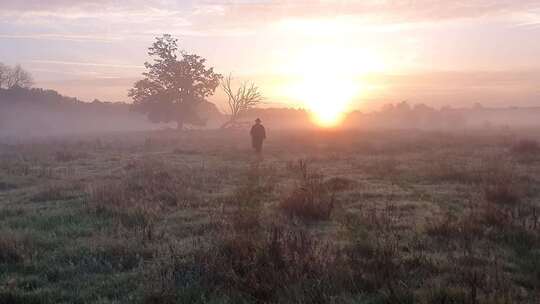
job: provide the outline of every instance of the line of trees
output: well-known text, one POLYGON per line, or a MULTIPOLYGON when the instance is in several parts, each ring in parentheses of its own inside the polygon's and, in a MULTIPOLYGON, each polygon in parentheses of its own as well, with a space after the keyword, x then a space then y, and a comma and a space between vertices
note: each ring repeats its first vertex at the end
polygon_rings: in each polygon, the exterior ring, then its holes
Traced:
MULTIPOLYGON (((214 94, 216 89, 220 85, 228 99, 228 119, 221 128, 235 127, 240 117, 264 99, 258 87, 252 83, 244 82, 234 91, 230 75, 224 79, 222 75, 214 71, 213 67, 207 67, 206 59, 198 55, 190 53, 179 48, 177 39, 166 33, 162 37, 157 37, 153 44, 148 48, 148 55, 152 58, 152 62, 144 62, 147 71, 143 73, 144 79, 137 81, 127 95, 133 99, 132 109, 147 116, 150 121, 156 123, 165 123, 176 122, 178 129, 182 129, 185 124, 200 126, 204 125, 213 112, 219 112, 214 105, 206 99, 214 94)), ((13 67, 0 63, 0 89, 10 90, 18 88, 26 89, 33 86, 33 76, 19 65, 13 67)))
POLYGON ((9 89, 17 87, 26 88, 30 88, 33 84, 33 79, 30 73, 25 70, 19 65, 13 67, 0 63, 0 89, 9 89))
MULTIPOLYGON (((221 128, 235 127, 238 123, 239 118, 264 99, 258 87, 251 83, 243 82, 235 91, 232 86, 231 76, 224 79, 222 75, 214 71, 213 67, 207 67, 206 59, 198 55, 190 53, 179 48, 177 39, 166 33, 162 37, 157 37, 153 44, 148 48, 148 55, 152 58, 151 62, 144 62, 146 70, 143 74, 144 79, 137 81, 129 91, 128 95, 133 101, 131 108, 135 111, 146 115, 151 122, 158 123, 166 123, 175 122, 180 130, 186 124, 201 126, 205 125, 212 113, 219 112, 214 104, 206 99, 214 94, 216 89, 220 85, 228 99, 228 119, 221 128)), ((0 89, 30 88, 33 84, 33 79, 30 73, 25 70, 19 65, 13 67, 0 63, 0 89)))

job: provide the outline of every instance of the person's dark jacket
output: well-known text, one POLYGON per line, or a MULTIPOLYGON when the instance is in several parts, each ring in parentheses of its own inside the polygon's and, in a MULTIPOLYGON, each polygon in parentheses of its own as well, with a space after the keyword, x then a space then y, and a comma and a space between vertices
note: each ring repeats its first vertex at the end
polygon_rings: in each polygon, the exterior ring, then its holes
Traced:
POLYGON ((254 148, 258 150, 261 148, 263 140, 266 138, 266 134, 264 126, 261 124, 256 124, 254 125, 253 125, 250 132, 252 139, 252 144, 254 148))

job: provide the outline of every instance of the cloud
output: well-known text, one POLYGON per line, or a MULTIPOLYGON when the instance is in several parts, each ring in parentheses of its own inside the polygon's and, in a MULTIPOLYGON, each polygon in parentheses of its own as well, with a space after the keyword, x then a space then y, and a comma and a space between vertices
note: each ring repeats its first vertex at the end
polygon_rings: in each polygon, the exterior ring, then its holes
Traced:
POLYGON ((100 42, 111 42, 123 40, 119 37, 109 37, 102 35, 94 35, 60 34, 0 34, 0 39, 23 39, 42 40, 65 41, 83 42, 87 41, 100 42))
POLYGON ((130 69, 136 69, 140 70, 144 67, 141 65, 114 64, 107 63, 85 62, 60 61, 50 60, 31 60, 32 63, 36 63, 54 65, 67 65, 76 66, 99 67, 113 68, 130 69))
POLYGON ((525 12, 521 12, 517 14, 516 18, 521 21, 518 25, 519 27, 532 28, 539 28, 540 26, 540 9, 535 9, 537 10, 529 10, 525 12))
POLYGON ((524 14, 540 7, 540 3, 535 0, 416 0, 366 0, 362 1, 330 0, 309 1, 305 0, 251 0, 237 1, 225 0, 205 1, 131 0, 119 1, 91 0, 72 1, 64 0, 34 0, 22 1, 0 0, 0 17, 10 23, 17 23, 23 27, 34 24, 38 25, 61 24, 50 30, 57 30, 71 26, 91 32, 90 28, 95 27, 94 32, 114 31, 122 35, 153 34, 162 30, 160 25, 167 25, 167 29, 186 35, 234 35, 251 34, 256 29, 286 20, 304 20, 342 17, 355 20, 358 25, 374 24, 389 26, 396 24, 418 23, 513 14, 524 14))
POLYGON ((218 24, 240 25, 253 24, 262 24, 285 19, 298 18, 302 19, 333 18, 337 16, 345 16, 368 22, 392 23, 406 23, 482 17, 515 12, 521 12, 540 7, 540 2, 532 0, 470 0, 466 1, 444 0, 399 0, 393 1, 385 0, 345 1, 298 1, 277 0, 273 1, 261 1, 249 2, 225 1, 199 2, 196 6, 198 11, 205 11, 210 18, 206 20, 216 19, 218 24))
POLYGON ((41 0, 28 0, 22 1, 0 0, 0 7, 5 11, 15 11, 22 12, 35 11, 33 12, 42 11, 73 10, 74 9, 79 10, 83 9, 90 10, 101 10, 107 8, 118 8, 138 6, 142 5, 147 2, 160 2, 158 1, 125 0, 121 1, 95 0, 79 0, 75 1, 69 0, 49 0, 45 1, 41 0))

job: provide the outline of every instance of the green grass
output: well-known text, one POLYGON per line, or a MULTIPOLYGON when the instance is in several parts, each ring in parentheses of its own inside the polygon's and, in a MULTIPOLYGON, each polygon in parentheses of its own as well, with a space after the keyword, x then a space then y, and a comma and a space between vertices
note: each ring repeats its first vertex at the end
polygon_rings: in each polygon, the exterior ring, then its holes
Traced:
MULTIPOLYGON (((516 150, 502 144, 498 134, 481 132, 468 134, 371 132, 323 132, 283 131, 270 134, 261 164, 253 156, 244 133, 187 131, 105 135, 98 141, 91 137, 70 138, 12 145, 8 153, 0 153, 0 303, 428 303, 534 303, 540 296, 540 224, 534 210, 540 210, 540 162, 524 159, 516 150)), ((536 131, 515 135, 529 137, 536 131)))

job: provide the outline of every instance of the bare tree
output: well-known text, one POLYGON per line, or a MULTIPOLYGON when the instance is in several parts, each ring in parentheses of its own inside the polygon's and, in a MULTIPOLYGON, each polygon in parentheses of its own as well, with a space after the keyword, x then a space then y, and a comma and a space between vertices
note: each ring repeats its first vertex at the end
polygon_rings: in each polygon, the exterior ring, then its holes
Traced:
POLYGON ((231 82, 232 78, 230 74, 228 77, 223 80, 221 84, 222 88, 228 97, 228 104, 230 117, 228 121, 223 124, 221 128, 226 128, 232 126, 236 124, 239 117, 249 109, 257 105, 264 99, 257 86, 253 83, 243 82, 237 90, 238 91, 234 92, 231 82))
POLYGON ((7 88, 12 88, 16 87, 27 88, 31 87, 33 84, 33 80, 31 74, 25 70, 19 65, 17 65, 12 69, 10 69, 8 75, 7 73, 7 77, 6 84, 7 88))

